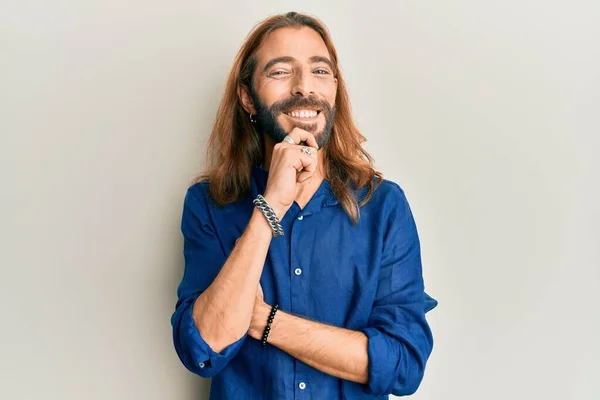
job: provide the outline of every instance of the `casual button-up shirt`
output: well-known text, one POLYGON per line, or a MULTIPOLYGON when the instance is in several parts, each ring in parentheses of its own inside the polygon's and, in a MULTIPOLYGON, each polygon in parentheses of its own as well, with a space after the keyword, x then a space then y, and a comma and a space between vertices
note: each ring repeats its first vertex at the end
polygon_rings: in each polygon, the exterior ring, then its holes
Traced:
MULTIPOLYGON (((335 198, 328 180, 324 181, 302 210, 295 201, 280 222, 285 235, 272 238, 260 280, 266 302, 294 315, 336 326, 363 332, 368 337, 368 384, 362 384, 334 377, 309 366, 270 344, 264 345, 247 334, 218 353, 214 352, 200 334, 191 316, 195 299, 212 283, 248 224, 254 208, 253 200, 265 190, 269 171, 255 165, 251 172, 251 193, 235 202, 220 207, 210 199, 207 182, 199 182, 188 188, 184 201, 181 228, 183 234, 185 266, 182 280, 177 290, 178 300, 171 320, 176 352, 185 366, 194 373, 212 379, 210 400, 334 399, 387 399, 389 394, 403 395, 413 393, 421 382, 433 345, 433 338, 425 314, 437 305, 437 301, 424 292, 419 238, 413 216, 403 190, 394 182, 384 179, 367 204, 360 207, 359 224, 355 225, 335 198)), ((359 199, 367 192, 365 187, 356 192, 359 199)))

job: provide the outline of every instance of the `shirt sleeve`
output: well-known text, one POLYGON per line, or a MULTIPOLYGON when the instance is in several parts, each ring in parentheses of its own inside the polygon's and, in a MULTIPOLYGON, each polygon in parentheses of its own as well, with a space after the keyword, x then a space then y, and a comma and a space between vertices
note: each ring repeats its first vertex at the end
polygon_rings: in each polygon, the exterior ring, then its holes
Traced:
POLYGON ((207 194, 205 190, 195 195, 191 192, 192 187, 187 191, 184 201, 181 228, 184 240, 183 250, 185 263, 182 281, 179 285, 177 291, 178 298, 174 312, 171 318, 174 346, 181 361, 188 370, 205 378, 209 378, 219 373, 238 352, 248 335, 247 333, 241 338, 221 351, 217 353, 205 342, 195 324, 192 315, 192 310, 197 297, 206 290, 215 278, 226 260, 226 255, 216 234, 208 212, 207 194))
POLYGON ((413 394, 421 383, 427 361, 433 348, 433 336, 425 317, 426 313, 437 306, 437 301, 425 293, 423 280, 419 240, 415 223, 409 205, 401 188, 396 185, 393 197, 394 203, 383 233, 383 249, 378 287, 368 326, 362 330, 368 337, 369 379, 364 388, 366 393, 379 396, 392 394, 401 396, 413 394))

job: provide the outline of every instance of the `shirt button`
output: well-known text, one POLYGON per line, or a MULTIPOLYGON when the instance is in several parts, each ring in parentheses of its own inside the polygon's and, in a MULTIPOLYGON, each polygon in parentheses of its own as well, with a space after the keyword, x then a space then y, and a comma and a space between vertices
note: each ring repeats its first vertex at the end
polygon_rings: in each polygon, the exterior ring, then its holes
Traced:
POLYGON ((205 363, 201 362, 200 364, 199 362, 199 367, 202 368, 206 367, 205 366, 205 363))
POLYGON ((306 383, 304 382, 300 382, 299 384, 299 388, 302 390, 304 390, 306 387, 306 383))
POLYGON ((301 215, 296 219, 300 220, 303 220, 303 215, 301 215))
POLYGON ((301 275, 302 271, 300 268, 296 268, 294 271, 295 274, 297 275, 301 275))

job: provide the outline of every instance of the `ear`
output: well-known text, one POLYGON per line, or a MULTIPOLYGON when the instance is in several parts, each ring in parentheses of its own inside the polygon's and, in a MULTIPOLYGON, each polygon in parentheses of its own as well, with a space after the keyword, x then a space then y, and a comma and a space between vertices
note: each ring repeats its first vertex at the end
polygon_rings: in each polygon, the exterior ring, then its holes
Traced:
POLYGON ((243 84, 238 84, 238 96, 244 110, 250 114, 256 114, 256 108, 251 96, 249 88, 243 84))

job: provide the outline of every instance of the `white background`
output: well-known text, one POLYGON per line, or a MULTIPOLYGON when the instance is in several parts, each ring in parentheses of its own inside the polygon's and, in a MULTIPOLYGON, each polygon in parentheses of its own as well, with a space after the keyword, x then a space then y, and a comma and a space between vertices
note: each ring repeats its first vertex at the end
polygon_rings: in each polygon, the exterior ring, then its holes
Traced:
POLYGON ((0 399, 92 400, 97 399, 206 399, 209 383, 184 370, 172 347, 170 320, 183 264, 179 226, 185 188, 201 168, 204 150, 227 74, 238 49, 252 26, 267 15, 292 10, 309 12, 323 19, 331 30, 349 88, 356 120, 368 140, 366 145, 385 177, 399 183, 407 193, 421 234, 426 290, 441 303, 428 316, 437 342, 416 400, 503 400, 507 399, 590 400, 600 399, 600 217, 599 162, 596 156, 600 148, 600 4, 596 1, 406 1, 402 2, 244 1, 58 1, 2 1, 0 16, 0 317, 0 399))

